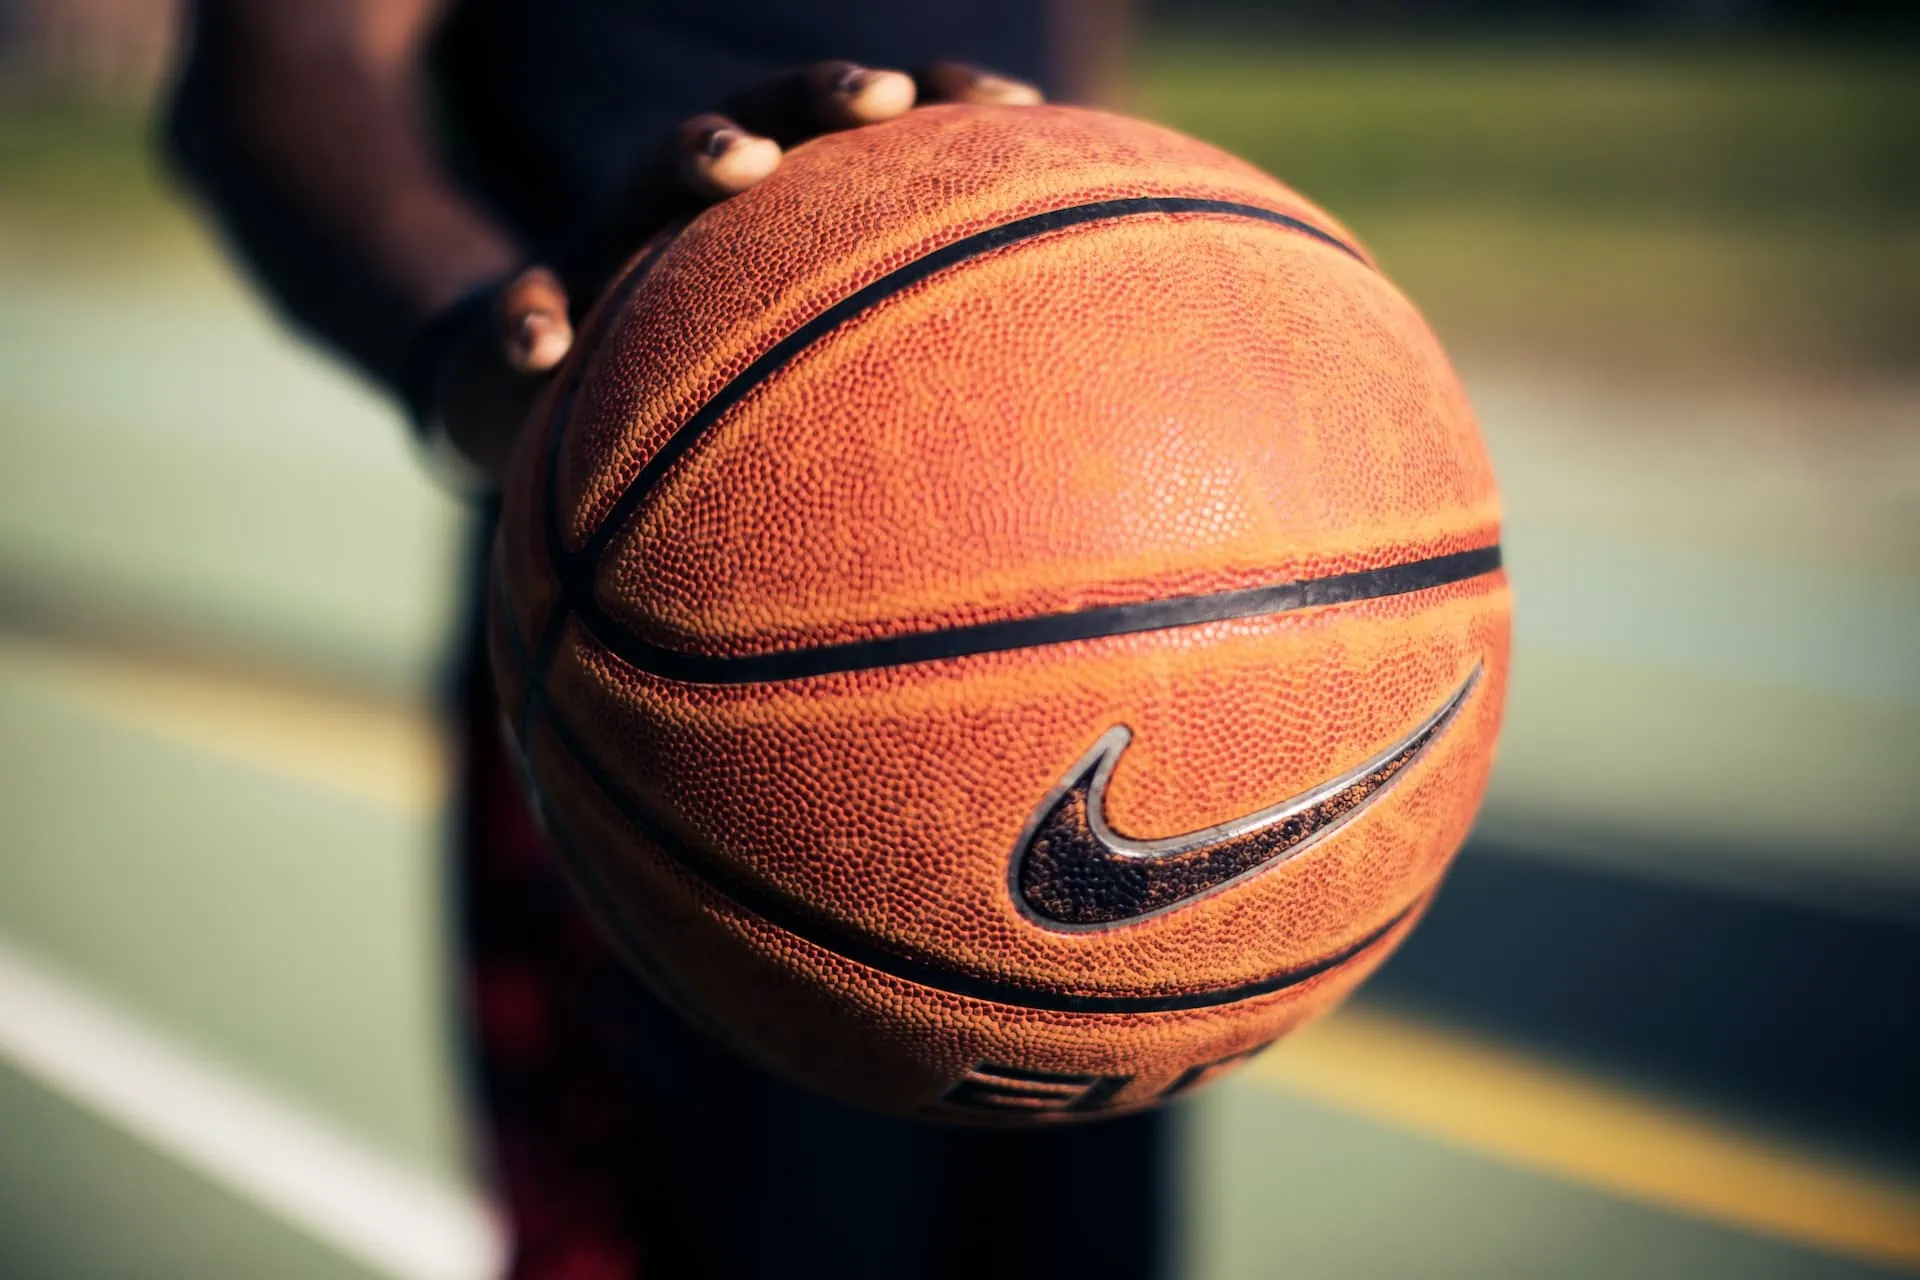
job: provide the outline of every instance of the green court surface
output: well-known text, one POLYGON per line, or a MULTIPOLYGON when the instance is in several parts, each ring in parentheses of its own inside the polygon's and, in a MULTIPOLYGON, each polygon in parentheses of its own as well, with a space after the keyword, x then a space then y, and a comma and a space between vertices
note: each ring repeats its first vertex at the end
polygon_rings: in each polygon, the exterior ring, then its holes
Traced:
MULTIPOLYGON (((0 812, 0 1274, 39 1277, 478 1276, 493 1241, 464 1137, 446 991, 440 863, 447 760, 429 708, 449 633, 466 528, 462 508, 423 479, 390 412, 269 323, 204 246, 170 231, 161 250, 97 259, 0 232, 0 812)), ((1912 939, 1920 897, 1920 395, 1897 390, 1795 395, 1641 389, 1479 364, 1467 370, 1509 499, 1508 555, 1520 611, 1511 718, 1481 833, 1509 856, 1582 875, 1826 913, 1912 939)), ((1911 1132, 1828 1133, 1820 1123, 1594 1055, 1532 1133, 1503 1131, 1483 1103, 1441 1091, 1417 1117, 1392 1090, 1301 1088, 1316 1051, 1306 1040, 1190 1105, 1185 1126, 1185 1275, 1204 1280, 1289 1276, 1850 1277, 1920 1268, 1920 1191, 1911 1132), (1680 1161, 1713 1187, 1696 1197, 1659 1162, 1680 1161), (1614 1113, 1636 1117, 1611 1146, 1599 1136, 1614 1113)), ((1552 1056, 1511 1026, 1486 1040, 1496 1079, 1552 1056)), ((1378 1006, 1417 1054, 1436 1043, 1419 1011, 1378 1006)), ((1369 1074, 1358 1056, 1331 1067, 1342 1080, 1369 1074)))

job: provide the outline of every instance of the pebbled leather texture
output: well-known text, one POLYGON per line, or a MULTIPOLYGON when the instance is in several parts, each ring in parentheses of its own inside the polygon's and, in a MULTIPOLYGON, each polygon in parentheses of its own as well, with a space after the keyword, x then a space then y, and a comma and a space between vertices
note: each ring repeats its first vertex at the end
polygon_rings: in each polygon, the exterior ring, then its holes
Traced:
POLYGON ((589 320, 506 489, 490 621, 497 680, 541 807, 588 900, 642 971, 684 1012, 765 1063, 855 1103, 932 1118, 987 1122, 1071 1118, 1147 1106, 1205 1079, 1348 994, 1412 926, 1470 826, 1492 757, 1506 681, 1510 598, 1497 566, 1419 589, 1052 643, 965 653, 966 628, 1353 575, 1497 545, 1499 498, 1469 406, 1438 342, 1344 228, 1287 188, 1231 157, 1160 128, 1082 109, 940 107, 796 147, 773 178, 644 250, 589 320), (1038 810, 1115 725, 1132 735, 1106 786, 1106 826, 1140 842, 1234 822, 1346 773, 1406 737, 1479 671, 1457 713, 1346 822, 1299 853, 1165 911, 1091 930, 1053 927, 1020 906, 1010 864, 1038 810), (646 663, 646 653, 729 659, 928 634, 956 634, 954 655, 774 679, 702 675, 727 663, 646 663), (1048 213, 1119 201, 1112 215, 1065 215, 1002 243, 985 234, 1048 213), (1281 214, 1301 228, 1192 200, 1281 214))

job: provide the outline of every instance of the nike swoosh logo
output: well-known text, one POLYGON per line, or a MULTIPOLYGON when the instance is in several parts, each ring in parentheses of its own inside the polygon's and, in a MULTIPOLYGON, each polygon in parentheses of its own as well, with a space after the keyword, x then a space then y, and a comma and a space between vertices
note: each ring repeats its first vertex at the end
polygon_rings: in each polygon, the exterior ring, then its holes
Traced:
POLYGON ((1181 835, 1151 840, 1130 839, 1113 831, 1106 821, 1106 794, 1113 770, 1132 737, 1125 725, 1109 729, 1041 803, 1016 847, 1010 873, 1016 903, 1036 922, 1053 929, 1086 930, 1111 927, 1160 914, 1239 881, 1298 854, 1355 819, 1388 790, 1452 723, 1483 675, 1477 664, 1459 688, 1435 711, 1400 740, 1359 765, 1292 798, 1232 821, 1181 835))

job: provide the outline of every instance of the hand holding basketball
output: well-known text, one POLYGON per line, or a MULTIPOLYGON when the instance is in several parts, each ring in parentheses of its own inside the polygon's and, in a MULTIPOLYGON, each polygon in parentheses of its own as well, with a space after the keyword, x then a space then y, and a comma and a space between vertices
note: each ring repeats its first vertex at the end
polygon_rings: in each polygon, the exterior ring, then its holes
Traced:
MULTIPOLYGON (((776 170, 784 148, 824 133, 892 120, 921 101, 1024 105, 1041 100, 1034 86, 959 63, 934 63, 915 76, 835 59, 759 84, 728 99, 725 112, 689 117, 670 134, 629 195, 627 208, 608 235, 619 258, 670 222, 753 187, 776 170)), ((570 292, 553 269, 534 264, 496 289, 488 306, 476 309, 451 340, 434 382, 433 403, 449 440, 490 482, 498 483, 532 405, 573 345, 570 292)), ((617 258, 576 284, 576 290, 596 295, 617 258)))

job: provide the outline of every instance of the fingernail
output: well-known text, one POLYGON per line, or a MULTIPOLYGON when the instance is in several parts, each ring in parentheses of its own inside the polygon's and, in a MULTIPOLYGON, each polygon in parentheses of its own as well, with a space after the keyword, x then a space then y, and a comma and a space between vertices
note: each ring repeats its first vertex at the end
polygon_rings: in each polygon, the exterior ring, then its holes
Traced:
POLYGON ((834 92, 840 95, 850 97, 857 95, 871 80, 871 74, 868 69, 856 65, 845 68, 834 81, 833 88, 834 92))
POLYGON ((1024 82, 991 73, 980 73, 974 80, 972 91, 975 96, 998 102, 1012 104, 1028 104, 1040 101, 1040 95, 1035 87, 1024 82))
POLYGON ((709 158, 717 158, 732 148, 743 135, 739 130, 721 126, 709 132, 702 141, 701 150, 709 158))

